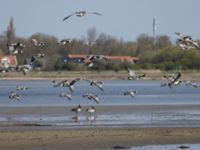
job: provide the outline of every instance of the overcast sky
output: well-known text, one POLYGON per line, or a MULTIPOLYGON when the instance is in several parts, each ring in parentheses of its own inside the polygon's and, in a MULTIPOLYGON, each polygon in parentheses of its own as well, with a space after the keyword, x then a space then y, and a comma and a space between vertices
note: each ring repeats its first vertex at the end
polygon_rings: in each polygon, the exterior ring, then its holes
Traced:
POLYGON ((179 31, 190 35, 194 37, 194 39, 200 39, 200 21, 199 17, 200 13, 200 0, 0 0, 0 33, 6 30, 10 17, 13 16, 17 35, 21 37, 28 37, 35 33, 42 33, 55 36, 59 38, 81 38, 86 35, 88 28, 95 27, 99 33, 102 32, 113 36, 117 38, 122 38, 126 41, 136 40, 139 35, 143 33, 150 35, 152 35, 152 24, 153 16, 156 16, 158 23, 157 35, 167 35, 174 39, 177 37, 173 33, 179 31), (76 11, 81 11, 79 10, 95 11, 103 14, 102 16, 92 15, 88 15, 81 18, 74 16, 63 22, 62 19, 68 15, 76 11))

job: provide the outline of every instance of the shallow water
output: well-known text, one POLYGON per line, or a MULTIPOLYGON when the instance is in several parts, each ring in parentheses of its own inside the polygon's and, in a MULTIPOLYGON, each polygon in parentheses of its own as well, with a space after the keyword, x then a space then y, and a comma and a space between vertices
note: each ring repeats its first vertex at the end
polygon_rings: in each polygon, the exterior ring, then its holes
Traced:
MULTIPOLYGON (((186 146, 189 148, 183 148, 186 150, 199 150, 200 148, 200 144, 183 144, 179 145, 177 144, 173 144, 171 145, 151 145, 143 146, 133 147, 129 149, 125 149, 128 150, 181 150, 180 146, 186 146)), ((108 149, 106 150, 110 150, 112 149, 108 149)))
POLYGON ((0 80, 0 106, 42 106, 75 105, 79 104, 84 105, 95 105, 95 102, 85 99, 81 96, 85 93, 90 92, 94 94, 99 95, 100 99, 100 105, 151 105, 182 104, 200 104, 200 88, 189 87, 184 85, 175 87, 171 89, 167 87, 160 87, 161 81, 134 81, 118 80, 110 81, 112 80, 105 81, 104 91, 100 91, 99 89, 91 87, 86 81, 82 81, 75 86, 75 90, 72 94, 72 102, 59 97, 59 93, 65 92, 70 93, 67 87, 63 88, 63 87, 54 88, 51 81, 18 81, 0 80), (8 96, 11 91, 15 91, 16 85, 24 85, 29 87, 32 89, 25 91, 19 91, 18 93, 22 95, 22 101, 13 101, 9 100, 8 96), (123 93, 131 88, 139 92, 134 98, 128 96, 124 96, 123 93))
MULTIPOLYGON (((72 113, 65 113, 61 112, 45 114, 40 113, 36 114, 19 114, 21 115, 1 113, 0 116, 0 124, 24 124, 28 123, 46 125, 76 127, 85 127, 93 125, 96 126, 137 126, 142 127, 150 126, 155 127, 159 126, 168 127, 200 127, 200 111, 199 107, 181 107, 178 109, 169 107, 175 105, 200 105, 200 88, 189 87, 184 85, 175 87, 171 89, 167 87, 160 87, 161 81, 131 81, 113 80, 105 81, 104 91, 100 91, 99 89, 91 87, 87 82, 82 81, 75 86, 75 90, 72 94, 72 100, 69 101, 59 97, 58 95, 63 92, 71 92, 66 88, 54 88, 51 81, 22 81, 0 80, 0 107, 9 107, 46 106, 48 109, 48 106, 76 106, 79 104, 88 106, 95 105, 97 108, 96 112, 91 116, 85 112, 76 116, 72 113), (146 106, 159 105, 168 106, 164 109, 154 109, 150 107, 150 109, 142 108, 141 109, 122 111, 120 110, 113 112, 112 109, 105 111, 98 111, 98 106, 106 106, 110 107, 118 105, 131 106, 139 105, 146 106), (16 85, 21 85, 30 87, 30 89, 26 91, 19 91, 23 98, 19 101, 9 100, 8 96, 11 91, 15 91, 16 85), (100 104, 96 104, 92 101, 83 98, 81 94, 91 92, 100 96, 100 104), (138 90, 138 94, 133 98, 124 95, 122 93, 130 89, 138 90)), ((71 110, 65 110, 69 112, 71 110)))

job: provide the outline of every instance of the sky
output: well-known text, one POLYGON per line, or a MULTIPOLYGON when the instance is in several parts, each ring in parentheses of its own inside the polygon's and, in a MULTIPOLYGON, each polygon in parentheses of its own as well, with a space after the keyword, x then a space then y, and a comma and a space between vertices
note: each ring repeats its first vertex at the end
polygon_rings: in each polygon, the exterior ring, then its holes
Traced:
POLYGON ((158 22, 157 27, 156 35, 168 35, 172 40, 176 38, 175 32, 181 32, 190 35, 195 39, 200 39, 200 21, 199 17, 200 13, 200 0, 0 0, 1 7, 0 12, 0 33, 6 32, 11 15, 13 18, 17 36, 26 38, 36 33, 43 33, 49 35, 55 36, 60 39, 67 38, 75 38, 79 39, 87 36, 88 29, 95 27, 98 33, 105 33, 114 37, 122 39, 125 41, 135 41, 140 34, 147 34, 151 36, 153 35, 153 17, 155 16, 158 22), (80 11, 85 10, 93 12, 98 12, 102 14, 102 16, 92 15, 87 15, 81 18, 74 16, 65 21, 62 21, 63 18, 77 11, 80 11))

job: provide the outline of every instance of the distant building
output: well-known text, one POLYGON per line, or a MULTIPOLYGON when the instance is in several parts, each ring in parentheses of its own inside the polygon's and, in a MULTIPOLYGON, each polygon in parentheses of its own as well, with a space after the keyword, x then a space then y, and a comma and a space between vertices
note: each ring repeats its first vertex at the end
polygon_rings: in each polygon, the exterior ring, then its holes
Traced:
POLYGON ((139 59, 138 57, 126 56, 109 56, 109 59, 112 60, 117 60, 121 62, 135 63, 137 63, 139 59))
POLYGON ((101 59, 106 58, 110 60, 113 60, 123 62, 133 63, 137 63, 139 59, 138 57, 126 56, 112 56, 96 55, 91 55, 75 54, 70 54, 63 60, 66 62, 82 63, 83 63, 87 64, 91 62, 91 58, 101 59))
POLYGON ((13 66, 14 67, 18 65, 17 59, 15 55, 8 55, 6 56, 0 56, 0 66, 6 67, 13 66))

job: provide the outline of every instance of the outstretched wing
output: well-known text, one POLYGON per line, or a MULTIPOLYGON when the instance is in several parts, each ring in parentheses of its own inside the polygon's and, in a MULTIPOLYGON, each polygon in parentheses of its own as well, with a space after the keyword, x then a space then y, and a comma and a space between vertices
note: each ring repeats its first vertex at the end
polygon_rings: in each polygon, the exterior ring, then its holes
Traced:
POLYGON ((67 16, 68 17, 63 18, 63 21, 67 20, 69 18, 74 15, 74 13, 67 16))
POLYGON ((128 68, 128 72, 130 77, 136 77, 136 75, 134 71, 128 68))
POLYGON ((90 14, 101 15, 103 15, 97 12, 88 12, 90 14))

